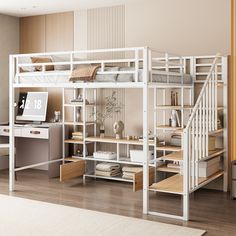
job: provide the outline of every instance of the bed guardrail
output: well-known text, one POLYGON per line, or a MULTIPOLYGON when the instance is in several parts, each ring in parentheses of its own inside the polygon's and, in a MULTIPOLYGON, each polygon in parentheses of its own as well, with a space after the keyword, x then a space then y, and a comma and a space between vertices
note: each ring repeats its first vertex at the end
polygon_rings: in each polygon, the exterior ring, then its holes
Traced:
POLYGON ((146 47, 136 47, 134 48, 124 48, 102 49, 78 51, 46 53, 41 53, 23 54, 13 55, 11 60, 14 64, 12 68, 15 68, 14 75, 14 84, 20 84, 20 77, 24 76, 27 77, 33 77, 36 75, 45 75, 47 72, 47 76, 54 75, 65 75, 69 77, 75 67, 79 65, 98 64, 101 69, 96 73, 101 75, 112 74, 133 74, 134 78, 134 82, 140 82, 139 79, 140 70, 146 65, 148 65, 150 72, 150 76, 149 81, 142 81, 145 82, 152 82, 152 72, 157 73, 163 73, 167 74, 168 83, 169 79, 169 74, 179 75, 181 79, 185 69, 185 60, 180 56, 162 52, 146 47), (111 66, 116 65, 127 66, 131 70, 105 71, 106 66, 111 66), (44 58, 42 57, 50 58, 58 58, 50 62, 41 62, 33 63, 29 59, 35 57, 44 58), (50 66, 66 66, 70 69, 66 71, 51 71, 48 74, 47 67, 50 66), (22 68, 31 68, 31 70, 22 71, 22 68), (145 58, 145 52, 146 50, 149 58, 145 58), (99 59, 103 57, 107 58, 109 59, 99 59), (38 70, 36 72, 36 68, 41 68, 38 70), (148 62, 144 61, 148 59, 148 62))

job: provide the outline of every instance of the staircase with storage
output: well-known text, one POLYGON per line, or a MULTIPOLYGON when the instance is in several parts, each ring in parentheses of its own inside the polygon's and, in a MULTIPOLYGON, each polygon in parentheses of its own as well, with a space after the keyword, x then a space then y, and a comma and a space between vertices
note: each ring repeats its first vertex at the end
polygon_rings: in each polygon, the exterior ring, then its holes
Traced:
MULTIPOLYGON (((160 145, 156 148, 157 152, 155 160, 157 169, 157 180, 155 183, 149 185, 148 195, 158 192, 181 195, 183 199, 183 216, 178 216, 161 212, 157 212, 150 210, 146 213, 160 216, 188 220, 189 218, 189 194, 206 185, 219 177, 223 176, 223 190, 227 192, 227 157, 226 153, 227 141, 227 126, 226 121, 227 113, 226 109, 227 105, 227 100, 224 96, 227 88, 227 72, 221 68, 228 68, 223 66, 226 62, 227 58, 215 56, 217 58, 209 57, 204 57, 194 58, 195 78, 195 94, 197 89, 200 91, 194 104, 193 92, 190 92, 189 103, 185 105, 186 95, 184 100, 184 87, 180 87, 181 93, 181 101, 179 106, 172 106, 166 102, 166 89, 163 88, 163 104, 159 105, 154 101, 157 109, 163 112, 161 125, 156 125, 156 130, 162 132, 164 140, 168 140, 164 145, 160 145), (180 127, 173 128, 166 124, 167 120, 166 115, 171 109, 180 110, 181 120, 180 127), (175 140, 172 145, 170 140, 174 137, 179 137, 178 141, 175 140), (205 72, 199 72, 202 68, 205 72), (163 173, 165 174, 158 174, 159 172, 163 173)), ((157 114, 155 114, 155 124, 157 124, 157 114)), ((147 209, 149 209, 149 204, 147 201, 147 209)))

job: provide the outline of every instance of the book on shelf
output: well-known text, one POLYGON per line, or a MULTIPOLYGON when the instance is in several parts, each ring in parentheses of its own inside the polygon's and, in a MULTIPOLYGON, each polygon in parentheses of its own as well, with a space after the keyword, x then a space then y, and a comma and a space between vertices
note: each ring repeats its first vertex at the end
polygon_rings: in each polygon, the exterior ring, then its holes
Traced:
POLYGON ((168 163, 167 166, 168 168, 179 169, 180 169, 180 165, 172 163, 168 163))
MULTIPOLYGON (((72 135, 72 139, 81 140, 83 140, 84 136, 83 132, 73 132, 72 135)), ((88 135, 88 133, 85 133, 85 137, 89 136, 88 135)))

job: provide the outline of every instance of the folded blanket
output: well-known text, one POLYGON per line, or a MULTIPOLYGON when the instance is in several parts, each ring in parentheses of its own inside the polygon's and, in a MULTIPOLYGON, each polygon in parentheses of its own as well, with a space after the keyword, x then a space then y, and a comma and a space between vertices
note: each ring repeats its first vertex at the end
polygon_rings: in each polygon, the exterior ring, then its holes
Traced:
POLYGON ((122 169, 123 172, 127 172, 136 173, 143 171, 143 168, 142 167, 134 166, 124 166, 122 169))
POLYGON ((105 171, 101 171, 97 170, 96 169, 95 174, 99 176, 112 177, 117 176, 121 174, 120 170, 105 171))
POLYGON ((108 171, 106 172, 117 170, 121 171, 120 170, 120 164, 112 163, 100 163, 96 165, 96 170, 103 171, 108 171))
POLYGON ((135 173, 127 172, 123 172, 122 178, 127 179, 133 180, 134 178, 135 173))
POLYGON ((97 69, 100 67, 96 65, 81 65, 74 69, 70 78, 70 81, 74 82, 79 81, 84 81, 86 82, 93 81, 95 77, 97 69))

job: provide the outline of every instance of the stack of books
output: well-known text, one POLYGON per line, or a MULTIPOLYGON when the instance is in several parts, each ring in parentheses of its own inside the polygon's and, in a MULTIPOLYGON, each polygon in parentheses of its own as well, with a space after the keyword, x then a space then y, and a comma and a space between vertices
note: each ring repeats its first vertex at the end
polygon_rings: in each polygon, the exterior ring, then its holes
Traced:
MULTIPOLYGON (((77 140, 83 140, 84 136, 83 137, 83 132, 79 131, 75 132, 73 132, 72 135, 72 139, 77 140)), ((86 138, 88 135, 88 133, 86 133, 85 136, 86 138)))

